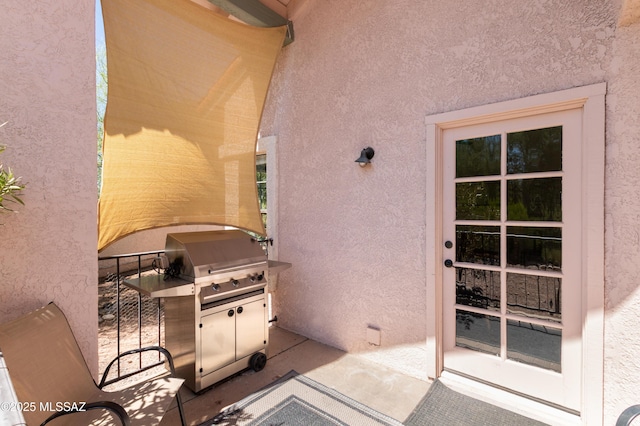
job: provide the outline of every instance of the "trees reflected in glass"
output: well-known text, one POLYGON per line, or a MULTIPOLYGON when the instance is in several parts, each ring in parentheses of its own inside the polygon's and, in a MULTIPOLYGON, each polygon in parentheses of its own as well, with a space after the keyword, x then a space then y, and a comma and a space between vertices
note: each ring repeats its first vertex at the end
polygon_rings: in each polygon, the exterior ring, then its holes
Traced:
POLYGON ((461 220, 500 220, 500 181, 484 181, 482 182, 468 182, 456 184, 456 219, 461 220))
POLYGON ((552 178, 524 179, 511 180, 507 181, 507 219, 511 221, 562 221, 562 177, 554 177, 552 178))
POLYGON ((500 175, 501 171, 501 136, 498 135, 460 140, 456 140, 456 177, 464 177, 483 176, 500 175))
POLYGON ((513 174, 553 171, 562 171, 562 126, 557 126, 548 128, 517 132, 507 134, 507 174, 513 174))

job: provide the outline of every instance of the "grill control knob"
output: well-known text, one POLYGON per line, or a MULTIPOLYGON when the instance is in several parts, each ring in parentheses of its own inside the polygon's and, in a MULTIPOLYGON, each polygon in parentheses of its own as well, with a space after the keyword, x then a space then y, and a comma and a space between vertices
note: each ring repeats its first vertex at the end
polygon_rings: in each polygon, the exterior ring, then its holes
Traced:
POLYGON ((251 283, 254 283, 256 280, 256 276, 258 276, 254 274, 254 275, 249 276, 249 279, 251 283))
POLYGON ((259 274, 257 275, 257 279, 258 281, 262 281, 264 277, 264 273, 259 274))
POLYGON ((238 287, 239 283, 239 281, 235 279, 232 279, 231 282, 234 287, 238 287))
POLYGON ((216 291, 220 291, 220 285, 218 284, 213 284, 211 288, 212 288, 212 290, 216 291))

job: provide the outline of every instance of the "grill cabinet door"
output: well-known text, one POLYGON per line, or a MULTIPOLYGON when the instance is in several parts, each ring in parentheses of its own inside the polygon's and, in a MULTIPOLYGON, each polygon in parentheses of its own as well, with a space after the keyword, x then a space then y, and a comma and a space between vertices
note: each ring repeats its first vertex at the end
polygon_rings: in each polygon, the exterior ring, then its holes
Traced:
POLYGON ((234 309, 228 307, 220 311, 203 317, 201 321, 202 325, 200 329, 201 349, 201 365, 202 371, 199 373, 203 376, 209 373, 234 362, 235 360, 235 325, 236 317, 234 309))
POLYGON ((238 360, 264 349, 265 343, 265 308, 264 299, 244 304, 236 308, 236 357, 238 360))

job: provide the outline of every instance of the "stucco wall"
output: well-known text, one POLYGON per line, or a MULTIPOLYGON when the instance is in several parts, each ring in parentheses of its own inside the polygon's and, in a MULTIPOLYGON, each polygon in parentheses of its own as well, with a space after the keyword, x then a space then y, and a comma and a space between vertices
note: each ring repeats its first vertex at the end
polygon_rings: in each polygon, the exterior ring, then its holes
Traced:
MULTIPOLYGON (((603 81, 607 81, 606 235, 605 424, 612 424, 622 408, 638 402, 640 337, 636 330, 640 309, 638 246, 640 163, 638 136, 640 132, 640 23, 618 28, 620 2, 543 0, 523 3, 495 0, 480 3, 400 0, 392 3, 375 0, 310 0, 295 19, 297 41, 285 48, 278 64, 260 133, 278 136, 279 185, 279 258, 295 265, 281 275, 275 302, 279 325, 352 352, 373 350, 366 340, 367 325, 382 329, 381 361, 397 368, 398 357, 385 355, 386 350, 424 342, 427 303, 425 295, 425 227, 425 209, 432 199, 425 192, 425 153, 424 119, 426 115, 603 81), (353 161, 367 144, 377 149, 372 166, 361 170, 353 161)), ((10 146, 1 158, 29 183, 21 213, 0 216, 0 321, 5 321, 54 299, 67 313, 91 368, 97 367, 95 136, 93 2, 62 1, 35 2, 4 1, 0 21, 0 122, 10 122, 0 130, 0 141, 10 146)), ((399 363, 420 363, 409 355, 399 363)))
POLYGON ((605 404, 606 424, 613 424, 616 415, 628 406, 640 403, 638 392, 640 385, 640 283, 638 279, 640 275, 640 78, 640 21, 626 27, 618 28, 613 46, 614 58, 610 64, 609 85, 607 100, 607 135, 605 195, 606 202, 605 255, 606 280, 605 299, 606 312, 605 321, 605 404))
POLYGON ((9 148, 0 156, 2 163, 10 166, 27 184, 24 199, 26 205, 17 208, 18 214, 0 214, 0 304, 0 322, 9 320, 52 301, 56 302, 67 315, 90 367, 97 373, 98 352, 97 348, 96 169, 96 131, 94 1, 60 0, 39 2, 3 1, 0 16, 0 122, 8 122, 0 131, 0 142, 9 148))
MULTIPOLYGON (((558 0, 523 2, 496 0, 482 2, 322 0, 310 3, 299 16, 294 16, 296 41, 282 51, 260 131, 278 136, 280 259, 293 263, 293 268, 281 275, 276 297, 277 324, 349 351, 367 351, 366 326, 373 325, 382 329, 382 351, 426 340, 426 311, 425 270, 425 226, 425 208, 433 200, 425 191, 425 155, 425 130, 424 119, 427 115, 606 81, 611 89, 607 99, 606 254, 607 325, 606 330, 605 424, 612 424, 622 408, 635 403, 640 376, 639 339, 634 334, 640 303, 637 223, 640 158, 638 151, 640 32, 638 22, 626 28, 617 28, 621 2, 596 0, 573 2, 558 0), (377 150, 371 166, 362 170, 353 161, 367 144, 377 150)), ((397 358, 383 356, 378 359, 394 368, 397 358)))

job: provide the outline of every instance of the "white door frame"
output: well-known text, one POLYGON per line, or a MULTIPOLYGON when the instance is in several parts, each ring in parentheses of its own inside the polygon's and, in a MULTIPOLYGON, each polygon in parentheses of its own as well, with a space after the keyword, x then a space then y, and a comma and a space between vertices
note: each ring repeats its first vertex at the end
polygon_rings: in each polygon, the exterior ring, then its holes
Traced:
POLYGON ((603 419, 604 323, 604 160, 605 138, 605 104, 606 82, 592 85, 434 115, 426 117, 426 184, 427 204, 426 215, 427 353, 427 373, 430 378, 440 377, 443 371, 442 326, 442 273, 443 267, 442 204, 443 200, 442 181, 442 153, 443 131, 447 129, 539 114, 581 108, 583 112, 582 170, 581 174, 582 190, 582 263, 581 270, 583 281, 582 317, 584 326, 582 332, 583 345, 582 394, 581 424, 602 424, 603 419))

